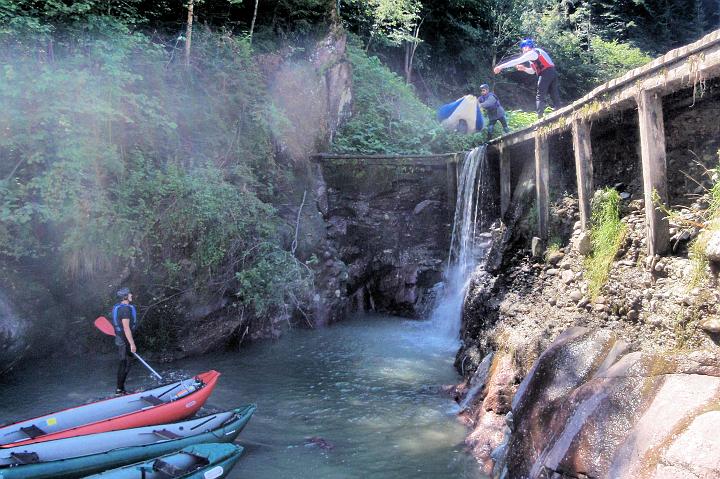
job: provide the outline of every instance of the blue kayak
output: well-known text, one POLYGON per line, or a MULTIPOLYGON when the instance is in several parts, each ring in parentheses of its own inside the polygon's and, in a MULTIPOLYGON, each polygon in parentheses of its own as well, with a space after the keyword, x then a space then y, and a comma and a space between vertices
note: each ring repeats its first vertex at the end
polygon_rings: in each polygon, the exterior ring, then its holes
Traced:
POLYGON ((165 479, 169 477, 175 479, 216 479, 226 477, 238 460, 244 448, 233 444, 209 443, 191 446, 170 454, 154 459, 125 466, 87 477, 84 479, 165 479))

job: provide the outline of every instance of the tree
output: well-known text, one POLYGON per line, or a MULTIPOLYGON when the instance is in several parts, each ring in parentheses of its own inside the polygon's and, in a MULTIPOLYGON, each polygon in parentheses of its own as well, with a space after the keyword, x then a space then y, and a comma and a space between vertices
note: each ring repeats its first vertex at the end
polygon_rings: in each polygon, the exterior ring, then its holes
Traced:
POLYGON ((419 31, 424 19, 420 19, 413 31, 412 40, 405 40, 405 60, 404 67, 406 84, 410 84, 412 81, 412 75, 413 61, 417 48, 421 41, 419 37, 419 31))

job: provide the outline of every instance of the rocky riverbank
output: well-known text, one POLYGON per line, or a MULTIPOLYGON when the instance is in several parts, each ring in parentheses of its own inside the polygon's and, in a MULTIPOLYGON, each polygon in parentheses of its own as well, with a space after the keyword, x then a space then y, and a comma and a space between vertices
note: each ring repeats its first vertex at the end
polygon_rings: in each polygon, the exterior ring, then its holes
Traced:
POLYGON ((673 252, 665 257, 646 257, 644 203, 624 197, 621 221, 627 225, 625 238, 611 268, 609 279, 599 295, 591 299, 584 262, 588 249, 588 236, 580 230, 576 201, 568 196, 554 205, 551 216, 560 222, 558 230, 572 231, 559 248, 544 252, 530 246, 510 249, 504 254, 502 266, 494 271, 477 270, 467 294, 463 318, 462 345, 456 365, 469 380, 459 389, 463 420, 473 429, 466 442, 489 475, 509 478, 532 477, 720 477, 720 442, 711 431, 720 424, 720 367, 718 290, 707 282, 693 283, 694 267, 686 244, 701 232, 700 224, 709 201, 701 199, 680 211, 673 229, 673 252))

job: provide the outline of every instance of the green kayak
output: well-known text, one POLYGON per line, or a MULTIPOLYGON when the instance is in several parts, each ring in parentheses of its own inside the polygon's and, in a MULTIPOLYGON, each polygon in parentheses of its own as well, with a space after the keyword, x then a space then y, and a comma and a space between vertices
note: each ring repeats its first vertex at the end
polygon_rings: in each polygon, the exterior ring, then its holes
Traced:
POLYGON ((185 447, 203 443, 232 442, 249 421, 257 406, 252 404, 234 410, 175 423, 121 430, 54 440, 8 448, 0 448, 0 479, 69 479, 81 477, 121 466, 154 458, 180 450, 185 447))
POLYGON ((234 466, 243 451, 242 447, 231 444, 209 443, 207 444, 200 444, 184 448, 180 451, 151 460, 130 465, 86 477, 85 479, 165 479, 169 478, 178 479, 216 479, 225 477, 234 466))

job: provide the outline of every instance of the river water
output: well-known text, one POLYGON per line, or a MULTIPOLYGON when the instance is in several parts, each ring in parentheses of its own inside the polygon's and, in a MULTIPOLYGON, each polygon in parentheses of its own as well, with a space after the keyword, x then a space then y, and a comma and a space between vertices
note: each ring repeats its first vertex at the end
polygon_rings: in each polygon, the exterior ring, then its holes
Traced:
MULTIPOLYGON (((228 409, 250 402, 258 403, 258 411, 237 441, 247 449, 229 478, 302 478, 473 479, 482 478, 476 462, 464 449, 465 428, 456 421, 454 401, 440 392, 440 387, 460 381, 452 366, 457 344, 438 338, 429 327, 431 323, 364 315, 321 330, 291 330, 278 341, 253 344, 238 351, 209 355, 168 364, 152 364, 167 379, 214 369, 223 374, 208 404, 211 408, 228 409), (326 448, 306 443, 310 437, 323 438, 326 448)), ((114 389, 115 360, 111 357, 78 357, 47 361, 35 361, 0 378, 0 423, 22 419, 96 399, 114 389)), ((127 387, 135 389, 154 385, 153 380, 137 363, 131 372, 127 387)))

